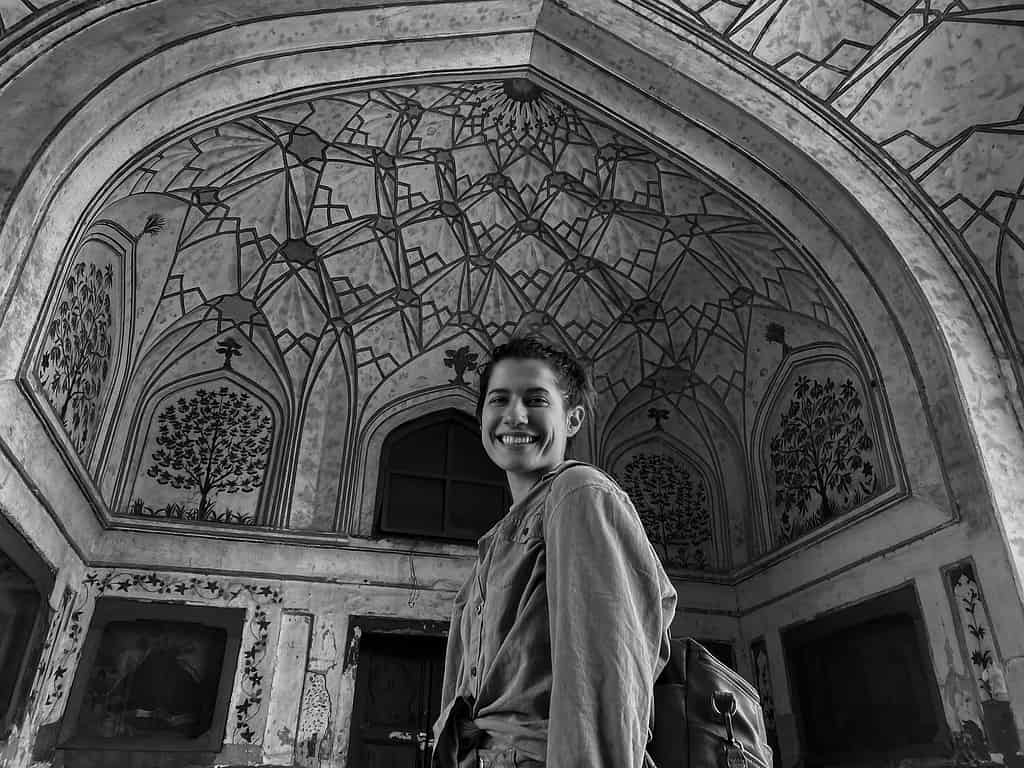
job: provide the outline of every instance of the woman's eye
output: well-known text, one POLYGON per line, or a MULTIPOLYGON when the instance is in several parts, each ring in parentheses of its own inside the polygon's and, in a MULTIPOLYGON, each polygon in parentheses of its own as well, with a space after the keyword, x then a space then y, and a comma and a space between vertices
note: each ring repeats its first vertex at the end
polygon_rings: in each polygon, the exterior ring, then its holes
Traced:
POLYGON ((547 399, 542 397, 532 398, 527 401, 528 405, 537 406, 544 406, 548 403, 547 399))

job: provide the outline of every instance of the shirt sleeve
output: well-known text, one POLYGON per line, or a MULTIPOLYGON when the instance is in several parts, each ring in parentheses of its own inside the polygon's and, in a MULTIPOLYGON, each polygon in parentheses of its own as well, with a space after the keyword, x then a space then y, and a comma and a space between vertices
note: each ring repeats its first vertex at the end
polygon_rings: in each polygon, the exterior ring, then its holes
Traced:
POLYGON ((652 689, 655 676, 669 657, 668 621, 674 608, 675 594, 631 504, 614 490, 597 485, 587 485, 570 490, 546 515, 546 574, 553 672, 548 735, 547 765, 557 768, 638 768, 643 765, 651 721, 652 689))

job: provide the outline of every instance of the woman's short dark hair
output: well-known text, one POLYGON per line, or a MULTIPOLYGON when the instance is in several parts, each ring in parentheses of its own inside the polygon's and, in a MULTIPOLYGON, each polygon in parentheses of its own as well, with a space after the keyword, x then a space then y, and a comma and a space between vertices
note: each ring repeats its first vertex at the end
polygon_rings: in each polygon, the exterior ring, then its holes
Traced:
POLYGON ((490 378, 495 364, 505 359, 538 360, 550 365, 557 377, 567 407, 583 406, 585 412, 589 418, 593 416, 596 398, 596 392, 588 369, 565 349, 535 336, 513 336, 506 342, 497 346, 491 351, 488 361, 479 368, 479 388, 476 409, 477 419, 481 415, 490 378))

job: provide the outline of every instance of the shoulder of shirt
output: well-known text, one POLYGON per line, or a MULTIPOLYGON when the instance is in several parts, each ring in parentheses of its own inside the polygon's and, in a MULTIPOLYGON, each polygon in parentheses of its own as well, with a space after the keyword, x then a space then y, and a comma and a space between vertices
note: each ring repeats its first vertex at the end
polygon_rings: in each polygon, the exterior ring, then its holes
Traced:
POLYGON ((556 503, 573 492, 584 489, 590 489, 596 492, 608 492, 620 497, 626 494, 614 479, 601 470, 591 465, 582 463, 570 467, 560 472, 552 481, 550 492, 550 500, 556 503))

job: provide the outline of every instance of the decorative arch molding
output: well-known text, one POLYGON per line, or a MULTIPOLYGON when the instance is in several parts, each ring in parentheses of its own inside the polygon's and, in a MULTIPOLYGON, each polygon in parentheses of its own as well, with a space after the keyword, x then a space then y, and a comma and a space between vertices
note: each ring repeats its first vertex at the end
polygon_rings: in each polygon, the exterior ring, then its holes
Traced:
POLYGON ((307 377, 302 383, 296 421, 298 436, 296 441, 294 481, 287 506, 287 519, 283 521, 284 527, 328 532, 335 529, 345 458, 354 439, 353 435, 356 425, 352 399, 354 373, 352 362, 355 358, 351 335, 338 328, 322 336, 313 356, 307 377))
POLYGON ((464 413, 475 421, 475 398, 466 388, 455 385, 413 394, 395 401, 372 416, 360 430, 356 443, 358 448, 353 462, 352 485, 347 496, 342 498, 349 506, 343 506, 338 528, 339 532, 361 537, 373 536, 381 455, 386 437, 402 425, 439 411, 454 410, 464 413))
POLYGON ((780 548, 802 548, 909 495, 898 446, 894 443, 885 400, 876 380, 865 375, 862 365, 846 349, 833 345, 821 344, 790 351, 774 373, 756 416, 750 442, 750 463, 754 516, 754 553, 760 557, 780 548), (819 419, 820 428, 807 421, 819 419))
MULTIPOLYGON (((275 468, 280 466, 287 441, 286 415, 269 392, 236 372, 224 369, 191 375, 168 382, 152 390, 133 415, 131 433, 133 437, 129 462, 124 462, 111 512, 115 514, 156 518, 172 528, 181 520, 265 526, 278 524, 276 510, 281 506, 282 480, 275 468), (148 454, 157 444, 155 438, 157 417, 170 411, 172 399, 177 395, 192 394, 189 400, 179 399, 179 417, 184 420, 183 429, 168 429, 168 434, 189 431, 188 419, 202 408, 210 410, 211 402, 193 403, 201 391, 210 393, 215 390, 228 398, 242 392, 241 398, 235 396, 231 405, 247 405, 245 401, 251 396, 259 406, 237 414, 243 430, 252 422, 259 435, 242 434, 233 436, 223 459, 237 465, 245 463, 249 449, 249 438, 256 437, 255 443, 266 442, 262 466, 248 471, 248 481, 243 486, 256 486, 255 499, 251 490, 246 493, 249 509, 238 512, 229 511, 210 515, 206 509, 196 508, 194 517, 182 502, 174 502, 176 511, 169 511, 170 503, 159 509, 146 504, 147 498, 138 494, 148 482, 142 475, 156 475, 142 468, 148 454), (269 417, 261 417, 262 408, 269 412, 269 417), (258 483, 250 482, 258 471, 258 483), (189 405, 187 415, 183 407, 189 405)), ((185 457, 186 470, 175 467, 174 445, 165 448, 166 460, 155 462, 152 466, 180 476, 188 475, 188 456, 185 457)), ((211 466, 197 468, 199 473, 211 474, 211 466)), ((214 484, 212 490, 216 496, 218 486, 214 484)), ((196 490, 194 482, 188 488, 196 490)), ((209 498, 211 512, 215 511, 209 498)))
MULTIPOLYGON (((634 129, 647 134, 652 142, 688 157, 750 199, 821 260, 821 266, 856 312, 866 340, 880 359, 901 445, 936 458, 932 469, 920 462, 921 483, 941 506, 957 501, 989 515, 991 490, 1008 538, 1024 537, 1024 523, 1011 510, 1024 508, 1024 491, 1013 482, 1012 470, 1024 453, 988 329, 960 284, 954 242, 930 203, 907 188, 889 162, 867 147, 856 134, 746 59, 724 49, 700 29, 667 24, 656 29, 616 3, 570 3, 564 7, 538 3, 514 6, 503 18, 471 23, 460 39, 417 39, 415 30, 466 22, 455 16, 420 25, 422 8, 409 8, 402 22, 402 45, 394 44, 395 30, 376 12, 339 11, 319 17, 316 26, 294 18, 282 24, 242 16, 233 28, 211 31, 165 28, 151 50, 138 50, 134 66, 79 91, 90 95, 64 104, 61 124, 32 144, 35 163, 20 176, 0 236, 0 251, 18 258, 4 291, 0 376, 23 378, 24 336, 64 246, 75 239, 73 223, 53 211, 88 211, 101 179, 113 177, 122 163, 187 122, 186 115, 208 115, 288 91, 318 87, 327 82, 362 82, 423 72, 536 72, 554 82, 574 83, 573 96, 630 118, 634 129), (956 416, 930 425, 931 433, 918 435, 922 414, 936 407, 956 416), (989 485, 972 478, 979 449, 989 485), (336 35, 340 21, 352 22, 347 42, 336 35), (643 88, 630 79, 638 66, 648 75, 643 88), (313 53, 320 36, 334 41, 313 53), (922 405, 919 391, 933 398, 922 405), (952 359, 950 348, 966 351, 952 359)), ((54 64, 71 49, 55 46, 40 67, 54 64)))
POLYGON ((653 374, 624 399, 602 424, 599 461, 604 466, 614 466, 626 445, 664 438, 699 459, 710 484, 717 489, 720 534, 716 535, 717 561, 723 568, 738 567, 750 561, 752 555, 749 543, 752 526, 748 485, 749 473, 744 449, 742 409, 730 410, 729 404, 691 371, 679 370, 664 370, 653 374))

